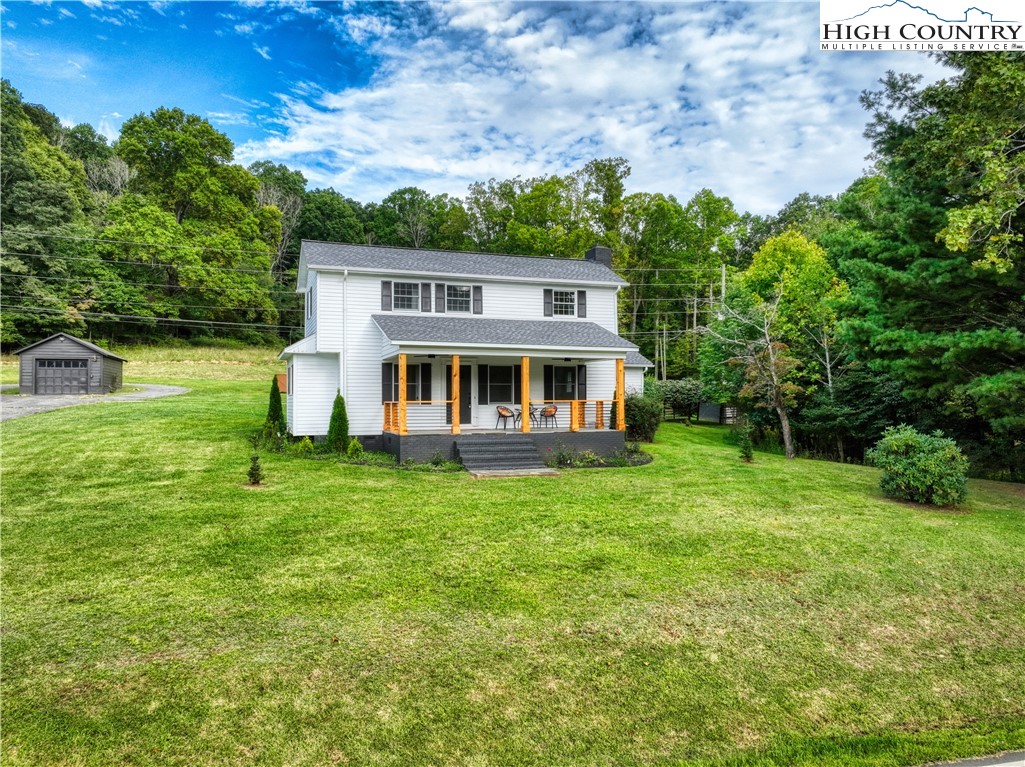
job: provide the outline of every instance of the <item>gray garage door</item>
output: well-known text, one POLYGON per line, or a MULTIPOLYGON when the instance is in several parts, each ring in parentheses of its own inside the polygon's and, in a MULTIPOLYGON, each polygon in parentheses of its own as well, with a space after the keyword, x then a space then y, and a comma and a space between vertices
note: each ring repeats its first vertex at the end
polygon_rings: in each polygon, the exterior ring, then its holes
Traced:
POLYGON ((35 383, 35 394, 88 394, 88 359, 37 359, 37 365, 35 383))

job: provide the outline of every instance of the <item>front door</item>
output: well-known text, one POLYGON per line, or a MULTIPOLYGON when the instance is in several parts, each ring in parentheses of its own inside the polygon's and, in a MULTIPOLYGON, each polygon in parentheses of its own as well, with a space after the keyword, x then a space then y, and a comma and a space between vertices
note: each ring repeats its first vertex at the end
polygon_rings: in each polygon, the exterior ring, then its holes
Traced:
MULTIPOLYGON (((460 423, 465 426, 471 424, 472 414, 472 365, 461 365, 459 369, 460 381, 460 399, 459 403, 460 423)), ((446 399, 451 401, 452 397, 451 365, 446 365, 446 399)), ((452 424, 451 405, 446 408, 447 423, 452 424)))

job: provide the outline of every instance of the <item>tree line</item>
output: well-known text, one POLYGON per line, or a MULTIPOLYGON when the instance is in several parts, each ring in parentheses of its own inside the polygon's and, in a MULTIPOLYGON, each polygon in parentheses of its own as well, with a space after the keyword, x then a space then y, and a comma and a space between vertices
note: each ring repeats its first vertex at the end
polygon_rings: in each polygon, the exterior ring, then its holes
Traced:
POLYGON ((862 94, 874 153, 869 171, 836 197, 801 194, 772 216, 738 212, 730 200, 705 188, 684 202, 668 194, 626 191, 631 168, 625 158, 597 158, 568 174, 475 182, 461 199, 408 186, 367 204, 330 189, 310 189, 301 172, 263 160, 246 168, 234 163, 232 141, 200 117, 165 107, 127 120, 112 144, 87 124, 66 128, 46 107, 27 103, 7 81, 2 91, 2 336, 6 348, 61 330, 111 341, 229 338, 278 344, 301 333, 302 309, 293 289, 299 244, 303 239, 575 258, 595 243, 612 247, 614 267, 630 284, 620 296, 620 331, 656 364, 655 377, 701 379, 706 397, 744 405, 763 433, 786 447, 841 460, 858 459, 888 424, 905 422, 954 434, 993 476, 1023 478, 1025 470, 1025 280, 1022 253, 1025 156, 1025 53, 941 53, 950 77, 924 88, 916 78, 889 72, 878 91, 862 94))

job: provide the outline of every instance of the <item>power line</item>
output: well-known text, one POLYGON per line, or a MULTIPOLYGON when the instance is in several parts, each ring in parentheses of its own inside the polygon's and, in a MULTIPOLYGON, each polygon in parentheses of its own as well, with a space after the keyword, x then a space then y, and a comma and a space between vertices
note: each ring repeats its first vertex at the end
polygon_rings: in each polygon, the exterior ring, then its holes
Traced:
MULTIPOLYGON (((169 285, 165 283, 147 283, 122 280, 118 279, 108 280, 96 279, 89 277, 64 277, 48 276, 11 272, 0 274, 0 282, 10 278, 34 279, 44 281, 58 281, 83 283, 91 285, 99 284, 106 285, 119 285, 164 288, 162 289, 172 288, 176 291, 181 290, 199 290, 210 291, 214 289, 200 285, 169 285)), ((299 295, 291 290, 272 290, 267 292, 273 295, 299 295)), ((302 311, 301 307, 293 309, 287 309, 282 311, 302 311)))
MULTIPOLYGON (((154 324, 168 322, 204 325, 220 325, 250 327, 266 330, 280 329, 289 330, 301 330, 303 326, 276 325, 246 322, 231 322, 207 320, 194 320, 179 318, 148 317, 141 315, 128 315, 100 312, 92 312, 73 310, 76 315, 104 318, 110 318, 128 321, 133 320, 141 320, 148 321, 144 324, 154 324)), ((52 309, 41 307, 28 307, 17 305, 8 305, 3 308, 9 310, 14 309, 31 313, 42 313, 68 315, 68 309, 52 309)))
POLYGON ((146 266, 153 268, 198 268, 210 271, 245 273, 271 276, 271 270, 248 269, 214 266, 206 264, 166 264, 155 262, 130 261, 117 259, 107 259, 99 257, 79 257, 24 253, 8 250, 0 251, 0 256, 13 256, 63 261, 84 261, 96 263, 134 265, 146 266))
MULTIPOLYGON (((263 250, 232 248, 226 248, 214 246, 196 245, 178 245, 119 240, 52 233, 28 231, 8 228, 0 231, 0 236, 9 233, 27 236, 88 242, 163 248, 168 249, 186 249, 212 251, 227 253, 243 253, 261 255, 271 257, 274 253, 263 250)), ((281 255, 296 256, 300 254, 287 253, 281 255)))
MULTIPOLYGON (((271 306, 230 306, 187 304, 169 304, 160 302, 161 308, 185 308, 245 311, 276 311, 280 313, 288 312, 303 313, 303 307, 283 309, 271 306)), ((78 282, 78 278, 55 278, 35 277, 31 275, 6 275, 5 279, 11 276, 47 280, 58 280, 72 282, 78 282)), ((124 303, 138 303, 138 299, 124 299, 124 303)), ((145 285, 146 283, 116 283, 112 284, 133 285, 145 285)), ((147 303, 155 303, 153 300, 147 303)))

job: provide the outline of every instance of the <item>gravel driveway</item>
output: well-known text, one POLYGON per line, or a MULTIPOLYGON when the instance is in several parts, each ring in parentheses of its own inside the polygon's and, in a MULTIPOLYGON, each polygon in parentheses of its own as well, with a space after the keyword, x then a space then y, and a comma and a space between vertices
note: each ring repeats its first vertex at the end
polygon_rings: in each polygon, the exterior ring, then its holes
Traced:
MULTIPOLYGON (((138 388, 142 390, 122 394, 102 395, 41 395, 23 396, 0 391, 0 421, 4 421, 60 408, 109 402, 118 402, 144 400, 186 393, 190 390, 183 387, 148 384, 133 384, 132 388, 138 388)), ((15 386, 3 388, 17 388, 15 386)))

